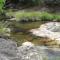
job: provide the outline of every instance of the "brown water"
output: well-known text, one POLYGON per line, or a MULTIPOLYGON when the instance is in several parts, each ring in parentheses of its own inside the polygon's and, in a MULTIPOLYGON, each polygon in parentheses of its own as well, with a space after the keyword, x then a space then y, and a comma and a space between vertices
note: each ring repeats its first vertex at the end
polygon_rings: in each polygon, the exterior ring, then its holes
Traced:
POLYGON ((29 30, 37 28, 39 28, 41 24, 45 23, 43 22, 31 22, 27 23, 14 23, 15 28, 14 30, 16 30, 16 29, 19 30, 21 30, 16 32, 13 31, 11 35, 11 36, 13 39, 14 40, 17 42, 18 46, 22 44, 24 42, 29 41, 35 44, 35 45, 39 45, 52 46, 52 45, 56 47, 56 43, 57 45, 56 41, 53 40, 53 41, 47 38, 37 37, 33 35, 29 32, 29 30))
MULTIPOLYGON (((13 23, 16 25, 14 25, 16 29, 20 29, 20 31, 16 32, 12 31, 14 32, 11 34, 12 39, 16 41, 19 47, 23 42, 29 41, 35 44, 36 45, 40 45, 41 47, 41 45, 53 47, 57 47, 58 46, 56 42, 57 41, 51 40, 47 38, 38 37, 34 36, 30 33, 29 32, 30 29, 39 28, 40 26, 43 22, 33 22, 29 23, 13 23)), ((48 56, 49 59, 47 60, 60 60, 60 56, 56 56, 51 53, 49 53, 48 56), (50 56, 50 54, 51 54, 51 55, 50 56)), ((15 29, 14 28, 14 30, 15 30, 15 29)), ((48 50, 48 52, 49 52, 49 51, 48 50)))

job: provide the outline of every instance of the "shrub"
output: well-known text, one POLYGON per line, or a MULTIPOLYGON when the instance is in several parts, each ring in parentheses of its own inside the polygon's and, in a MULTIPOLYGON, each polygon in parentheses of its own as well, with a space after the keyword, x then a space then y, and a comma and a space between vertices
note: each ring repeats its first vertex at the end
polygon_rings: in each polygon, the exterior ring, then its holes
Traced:
POLYGON ((37 21, 56 21, 54 20, 59 21, 60 21, 60 14, 55 14, 54 12, 54 14, 46 12, 25 12, 19 11, 17 12, 11 12, 7 13, 8 16, 12 16, 15 17, 16 22, 17 21, 32 21, 30 22, 37 21))
POLYGON ((5 0, 0 0, 0 12, 3 12, 3 7, 5 3, 5 0))

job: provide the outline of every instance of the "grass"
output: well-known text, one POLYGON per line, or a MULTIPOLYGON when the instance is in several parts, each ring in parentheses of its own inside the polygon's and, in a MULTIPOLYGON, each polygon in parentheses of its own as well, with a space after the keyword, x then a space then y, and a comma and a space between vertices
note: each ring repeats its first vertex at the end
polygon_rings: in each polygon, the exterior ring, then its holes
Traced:
POLYGON ((12 16, 16 18, 16 21, 23 21, 21 20, 28 21, 60 21, 60 14, 54 14, 46 12, 33 11, 32 12, 20 11, 15 12, 11 11, 7 12, 7 15, 12 16))

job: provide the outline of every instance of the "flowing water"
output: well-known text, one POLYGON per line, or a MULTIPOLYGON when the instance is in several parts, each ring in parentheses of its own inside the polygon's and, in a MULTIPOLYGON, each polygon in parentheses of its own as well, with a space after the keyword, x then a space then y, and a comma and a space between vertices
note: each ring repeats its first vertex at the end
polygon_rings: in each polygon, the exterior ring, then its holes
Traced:
POLYGON ((12 33, 11 36, 15 41, 17 41, 18 46, 19 45, 26 41, 28 41, 32 42, 36 44, 41 44, 39 43, 41 39, 42 38, 34 36, 30 33, 29 32, 30 29, 38 28, 40 26, 41 22, 31 22, 29 23, 15 23, 14 27, 15 25, 15 28, 14 28, 12 33))
POLYGON ((29 32, 29 30, 37 28, 39 28, 41 24, 46 23, 44 22, 31 22, 21 23, 17 22, 19 23, 14 23, 14 28, 12 34, 11 32, 11 36, 13 39, 14 40, 17 42, 18 46, 20 45, 24 42, 29 41, 35 44, 36 45, 40 45, 49 46, 47 45, 51 46, 52 46, 52 45, 56 47, 56 42, 47 38, 37 37, 33 35, 29 32))
MULTIPOLYGON (((11 34, 12 39, 16 41, 19 47, 23 42, 29 41, 35 44, 36 45, 43 46, 41 45, 45 46, 49 46, 56 47, 57 45, 55 41, 53 40, 51 40, 47 38, 37 37, 33 35, 28 31, 35 28, 39 28, 42 23, 45 23, 43 22, 31 22, 27 23, 14 23, 14 28, 12 33, 11 34)), ((48 55, 49 59, 47 60, 60 60, 60 54, 59 56, 55 56, 52 52, 49 51, 48 55)))

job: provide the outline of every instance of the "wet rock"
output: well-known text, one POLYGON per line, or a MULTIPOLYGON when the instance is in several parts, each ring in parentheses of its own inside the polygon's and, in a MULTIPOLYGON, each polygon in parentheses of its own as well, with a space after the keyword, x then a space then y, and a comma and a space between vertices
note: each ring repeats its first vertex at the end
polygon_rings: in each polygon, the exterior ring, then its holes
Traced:
POLYGON ((60 22, 50 22, 48 23, 42 24, 39 28, 30 30, 31 33, 32 31, 32 34, 36 36, 45 37, 49 38, 53 40, 57 40, 60 45, 60 22))

